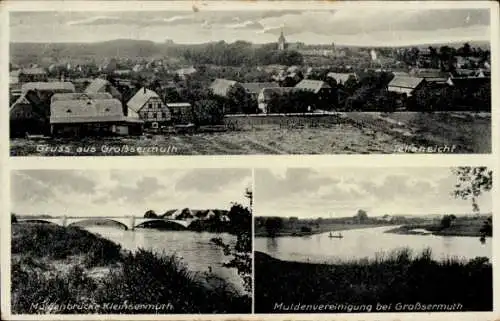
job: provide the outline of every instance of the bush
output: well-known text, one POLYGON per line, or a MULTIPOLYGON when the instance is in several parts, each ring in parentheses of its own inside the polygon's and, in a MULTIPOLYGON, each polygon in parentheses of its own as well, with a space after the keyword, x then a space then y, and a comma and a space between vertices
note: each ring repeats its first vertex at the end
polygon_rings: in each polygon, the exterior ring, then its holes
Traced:
POLYGON ((300 229, 301 232, 304 233, 308 233, 312 232, 312 231, 311 227, 306 226, 302 226, 300 229))
POLYGON ((85 264, 89 267, 103 265, 119 260, 121 247, 113 242, 76 227, 68 227, 66 228, 50 224, 20 224, 12 228, 14 233, 11 244, 11 254, 22 254, 36 258, 63 259, 76 255, 84 255, 85 259, 85 264))
POLYGON ((461 303, 464 311, 491 311, 493 299, 492 288, 492 266, 487 258, 476 258, 467 262, 452 258, 442 261, 433 261, 431 251, 427 249, 413 256, 410 249, 404 248, 397 251, 379 255, 373 260, 359 259, 331 264, 316 264, 281 261, 259 252, 255 252, 255 311, 259 313, 272 313, 275 302, 282 302, 287 305, 298 302, 302 304, 329 304, 333 302, 348 302, 352 304, 393 304, 397 302, 412 304, 419 302, 423 304, 430 303, 450 304, 461 303), (293 284, 293 291, 290 290, 289 284, 293 284))

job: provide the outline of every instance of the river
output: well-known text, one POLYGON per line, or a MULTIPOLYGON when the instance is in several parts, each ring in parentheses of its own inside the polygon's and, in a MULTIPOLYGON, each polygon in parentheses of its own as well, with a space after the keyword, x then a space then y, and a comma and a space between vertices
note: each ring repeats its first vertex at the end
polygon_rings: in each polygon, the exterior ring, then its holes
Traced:
POLYGON ((226 243, 235 245, 236 237, 227 233, 216 233, 184 231, 177 231, 150 229, 123 230, 115 227, 89 226, 84 228, 93 233, 101 236, 121 245, 125 250, 135 251, 139 248, 150 250, 154 252, 170 255, 174 254, 181 259, 190 271, 202 273, 207 272, 211 268, 213 274, 225 280, 239 293, 244 293, 244 288, 241 279, 238 274, 236 269, 223 267, 223 263, 229 261, 229 257, 224 255, 223 250, 210 241, 212 237, 219 237, 226 243))
MULTIPOLYGON (((381 253, 388 253, 394 250, 404 247, 410 248, 414 254, 420 253, 426 248, 430 248, 434 259, 440 260, 453 257, 461 259, 470 259, 480 255, 492 259, 492 246, 491 238, 487 238, 485 244, 481 244, 478 237, 464 237, 421 235, 404 235, 384 232, 396 226, 382 227, 349 230, 340 232, 344 238, 329 238, 329 232, 303 237, 278 237, 274 238, 258 237, 254 239, 254 249, 268 254, 276 258, 290 261, 324 263, 333 263, 346 260, 366 258, 372 259, 381 253)), ((335 236, 339 232, 333 232, 335 236)))

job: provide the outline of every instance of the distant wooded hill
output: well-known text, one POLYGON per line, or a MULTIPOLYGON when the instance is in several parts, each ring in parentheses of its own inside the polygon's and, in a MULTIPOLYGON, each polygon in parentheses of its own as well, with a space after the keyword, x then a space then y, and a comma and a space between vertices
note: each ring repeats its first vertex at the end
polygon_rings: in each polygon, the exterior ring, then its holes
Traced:
MULTIPOLYGON (((11 63, 22 65, 28 65, 32 63, 42 64, 52 62, 56 59, 64 61, 70 58, 73 63, 82 63, 86 61, 94 61, 98 63, 113 57, 127 59, 137 60, 142 58, 147 59, 166 57, 173 57, 182 58, 186 57, 186 52, 195 53, 208 49, 228 46, 231 50, 238 49, 244 50, 273 49, 277 45, 273 43, 265 44, 254 44, 244 41, 239 41, 229 44, 222 42, 214 42, 198 44, 178 44, 170 42, 160 43, 144 40, 119 39, 110 41, 90 43, 10 43, 10 51, 11 63)), ((489 42, 483 41, 482 42, 474 41, 468 43, 474 47, 480 47, 485 49, 489 49, 489 42)), ((430 44, 434 47, 438 48, 443 45, 457 48, 463 45, 463 41, 454 43, 430 44)), ((356 46, 344 46, 339 44, 335 47, 350 48, 356 50, 369 49, 374 47, 356 46)), ((416 47, 429 47, 428 43, 423 45, 401 46, 399 48, 416 47)), ((387 46, 382 48, 398 48, 387 46)))

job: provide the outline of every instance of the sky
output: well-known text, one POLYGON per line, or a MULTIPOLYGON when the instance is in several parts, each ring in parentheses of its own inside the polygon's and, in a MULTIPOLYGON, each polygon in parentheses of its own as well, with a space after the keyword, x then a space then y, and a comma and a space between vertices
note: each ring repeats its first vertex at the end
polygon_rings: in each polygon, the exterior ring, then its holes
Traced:
MULTIPOLYGON (((433 168, 324 168, 317 169, 303 168, 273 169, 255 169, 254 210, 255 216, 281 216, 285 217, 296 216, 300 218, 321 217, 339 217, 354 216, 360 208, 367 211, 369 216, 393 215, 434 214, 472 214, 472 206, 470 200, 455 199, 451 193, 457 181, 450 168, 437 167, 433 168)), ((481 212, 491 212, 492 204, 491 192, 488 192, 479 198, 478 202, 481 212)))
POLYGON ((149 209, 161 214, 168 210, 188 207, 194 209, 229 209, 232 201, 248 206, 248 200, 244 197, 245 189, 252 186, 252 171, 248 169, 195 169, 193 170, 110 170, 31 170, 13 171, 11 178, 11 211, 18 214, 42 214, 76 216, 93 216, 108 215, 112 216, 129 215, 142 215, 149 209))
POLYGON ((93 42, 117 39, 134 39, 161 42, 170 39, 178 43, 199 43, 222 40, 229 42, 244 40, 259 43, 275 42, 282 29, 288 42, 302 42, 310 44, 332 44, 386 46, 471 41, 488 41, 490 37, 490 15, 488 9, 392 9, 387 7, 360 7, 349 6, 333 9, 326 8, 311 10, 255 10, 221 11, 207 10, 202 6, 199 12, 189 11, 130 11, 126 12, 106 11, 69 12, 65 11, 31 12, 10 12, 11 42, 93 42))

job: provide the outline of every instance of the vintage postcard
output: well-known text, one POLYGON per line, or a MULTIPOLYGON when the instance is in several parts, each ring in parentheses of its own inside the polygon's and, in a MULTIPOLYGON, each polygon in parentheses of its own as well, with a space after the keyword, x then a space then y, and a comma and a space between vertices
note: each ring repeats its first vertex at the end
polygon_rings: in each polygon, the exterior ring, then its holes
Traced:
POLYGON ((493 311, 493 291, 492 238, 493 228, 492 205, 492 171, 486 167, 347 168, 303 168, 255 169, 256 200, 255 213, 255 313, 329 313, 493 311))
POLYGON ((195 314, 231 313, 246 314, 252 312, 252 212, 252 169, 219 169, 163 170, 19 170, 11 171, 11 310, 13 314, 195 314))
POLYGON ((0 82, 5 107, 0 121, 0 184, 1 316, 1 320, 283 320, 367 321, 440 320, 500 321, 500 278, 497 271, 499 247, 494 224, 499 207, 498 173, 500 169, 499 84, 499 4, 488 1, 244 1, 237 0, 139 1, 6 1, 0 3, 0 64, 4 67, 0 82))
POLYGON ((62 9, 9 11, 9 122, 10 156, 242 155, 281 154, 390 154, 413 153, 482 154, 491 152, 491 12, 489 7, 468 8, 381 5, 321 6, 307 10, 307 6, 258 5, 250 2, 223 5, 207 1, 177 6, 157 5, 154 10, 101 10, 97 5, 69 12, 62 9))

